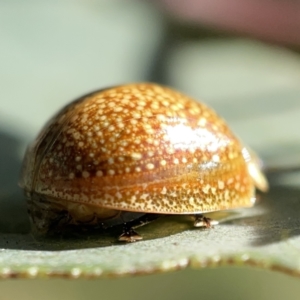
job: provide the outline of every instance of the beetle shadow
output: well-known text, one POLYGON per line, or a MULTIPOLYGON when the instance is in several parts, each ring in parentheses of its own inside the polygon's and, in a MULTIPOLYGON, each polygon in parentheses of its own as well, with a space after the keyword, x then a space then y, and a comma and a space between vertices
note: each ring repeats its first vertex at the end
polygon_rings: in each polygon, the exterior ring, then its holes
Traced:
POLYGON ((21 163, 18 152, 21 147, 22 143, 21 139, 17 138, 17 137, 2 131, 0 131, 0 155, 1 159, 0 176, 0 238, 2 234, 25 234, 29 232, 30 226, 26 210, 26 204, 22 195, 22 191, 17 185, 19 176, 21 163))
POLYGON ((235 219, 223 222, 221 225, 239 227, 252 228, 252 234, 249 239, 249 246, 256 247, 279 243, 283 241, 294 237, 300 235, 300 220, 299 216, 300 210, 300 189, 284 186, 276 185, 278 186, 271 186, 270 192, 268 194, 260 195, 260 202, 255 208, 259 213, 253 216, 248 217, 236 218, 235 219))
MULTIPOLYGON (((15 233, 1 234, 0 248, 19 250, 53 251, 73 250, 93 248, 106 247, 114 245, 122 246, 124 243, 118 241, 118 237, 122 232, 122 226, 117 226, 112 228, 104 230, 99 229, 78 231, 76 228, 70 231, 65 231, 58 234, 45 236, 35 236, 29 233, 25 234, 15 233)), ((165 237, 182 232, 188 229, 191 229, 191 222, 189 222, 188 217, 169 216, 163 216, 163 217, 146 226, 140 227, 137 231, 142 235, 145 240, 151 240, 165 237)))

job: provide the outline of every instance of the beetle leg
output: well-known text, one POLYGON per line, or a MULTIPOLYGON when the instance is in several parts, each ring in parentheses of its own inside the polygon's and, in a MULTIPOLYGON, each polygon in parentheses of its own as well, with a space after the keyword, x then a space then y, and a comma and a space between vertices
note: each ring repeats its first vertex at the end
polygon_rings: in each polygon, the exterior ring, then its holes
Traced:
POLYGON ((139 218, 123 224, 123 233, 119 236, 118 240, 124 242, 133 242, 144 239, 143 238, 143 237, 138 234, 134 229, 141 226, 145 225, 158 218, 159 218, 160 215, 156 214, 145 214, 139 218))
POLYGON ((133 242, 144 239, 139 234, 130 227, 125 224, 123 229, 123 233, 119 236, 118 240, 124 242, 133 242))
POLYGON ((206 217, 201 214, 198 214, 194 215, 194 227, 198 227, 211 228, 215 225, 218 225, 219 222, 206 217))

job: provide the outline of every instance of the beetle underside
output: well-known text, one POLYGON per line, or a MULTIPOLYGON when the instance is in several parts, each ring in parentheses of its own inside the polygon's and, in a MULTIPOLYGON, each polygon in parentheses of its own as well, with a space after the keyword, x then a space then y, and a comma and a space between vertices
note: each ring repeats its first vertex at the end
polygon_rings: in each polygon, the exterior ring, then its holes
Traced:
MULTIPOLYGON (((27 200, 28 211, 33 227, 34 234, 50 234, 64 231, 69 228, 74 228, 74 227, 83 229, 92 228, 98 228, 105 229, 120 225, 123 225, 123 231, 117 240, 124 242, 133 242, 143 239, 134 229, 149 223, 163 215, 164 214, 158 214, 123 211, 92 206, 85 204, 54 200, 38 194, 33 194, 30 199, 27 200)), ((219 223, 217 222, 205 217, 201 214, 191 214, 194 218, 194 227, 200 227, 209 228, 219 223)))

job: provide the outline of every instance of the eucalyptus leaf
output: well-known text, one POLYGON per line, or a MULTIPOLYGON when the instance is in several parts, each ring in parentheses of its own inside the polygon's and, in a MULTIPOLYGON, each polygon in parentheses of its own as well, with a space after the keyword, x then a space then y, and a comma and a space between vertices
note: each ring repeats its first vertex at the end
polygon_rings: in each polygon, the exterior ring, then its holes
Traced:
MULTIPOLYGON (((116 241, 120 228, 102 232, 89 232, 47 237, 33 237, 30 233, 30 227, 24 198, 16 187, 21 163, 19 154, 28 137, 32 138, 37 133, 44 122, 64 103, 94 89, 123 82, 145 80, 148 66, 156 62, 154 53, 163 31, 160 15, 146 6, 140 7, 135 1, 125 7, 118 5, 95 11, 84 4, 74 11, 73 5, 64 4, 58 9, 52 10, 47 6, 29 5, 25 8, 11 1, 11 5, 2 5, 1 16, 2 27, 11 29, 3 37, 1 52, 3 58, 0 73, 2 85, 0 111, 0 278, 21 277, 96 277, 132 275, 171 271, 188 267, 203 268, 221 265, 250 265, 268 269, 280 270, 289 274, 300 276, 300 222, 298 217, 300 210, 300 178, 289 172, 280 176, 274 174, 270 177, 272 185, 269 194, 260 194, 258 204, 252 208, 212 214, 211 217, 220 221, 219 225, 212 229, 202 230, 193 228, 190 217, 164 217, 137 230, 145 240, 131 244, 123 244, 116 241), (35 30, 38 17, 40 30, 35 30), (56 34, 44 34, 51 31, 56 34), (22 137, 15 136, 18 132, 22 137)), ((191 43, 184 43, 180 40, 162 46, 162 58, 158 56, 155 81, 164 76, 167 83, 198 99, 202 99, 217 110, 229 123, 240 137, 263 157, 268 166, 295 166, 299 161, 300 131, 299 132, 300 64, 299 55, 289 50, 246 39, 222 39, 204 39, 191 43)))
POLYGON ((119 233, 120 227, 104 232, 70 233, 66 236, 45 237, 35 238, 25 230, 29 229, 25 214, 22 218, 23 225, 8 227, 0 233, 0 277, 4 278, 13 277, 34 277, 38 276, 47 277, 57 276, 74 278, 83 277, 99 277, 133 275, 172 271, 188 267, 201 268, 223 265, 250 265, 270 269, 278 270, 295 275, 300 276, 300 222, 299 218, 300 204, 300 191, 294 187, 272 186, 270 194, 258 194, 258 204, 252 208, 229 211, 220 211, 209 216, 220 221, 219 225, 211 229, 197 229, 192 227, 191 219, 187 216, 163 217, 137 230, 144 237, 143 241, 130 244, 124 244, 117 242, 116 238, 119 233))

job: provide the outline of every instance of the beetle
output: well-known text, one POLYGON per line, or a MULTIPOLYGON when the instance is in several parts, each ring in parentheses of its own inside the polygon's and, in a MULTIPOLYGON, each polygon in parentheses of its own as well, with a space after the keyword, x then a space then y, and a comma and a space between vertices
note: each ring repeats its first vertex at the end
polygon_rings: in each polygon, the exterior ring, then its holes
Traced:
POLYGON ((30 217, 36 231, 46 233, 54 229, 60 229, 67 225, 108 227, 123 224, 123 233, 119 236, 120 241, 131 242, 143 239, 133 228, 151 221, 161 215, 194 215, 194 227, 210 227, 217 223, 202 215, 208 212, 253 206, 255 199, 255 187, 263 191, 268 191, 268 183, 262 172, 259 158, 235 136, 224 121, 209 107, 175 90, 153 83, 135 83, 105 89, 88 94, 67 105, 50 120, 27 150, 24 159, 20 183, 25 192, 30 217))

